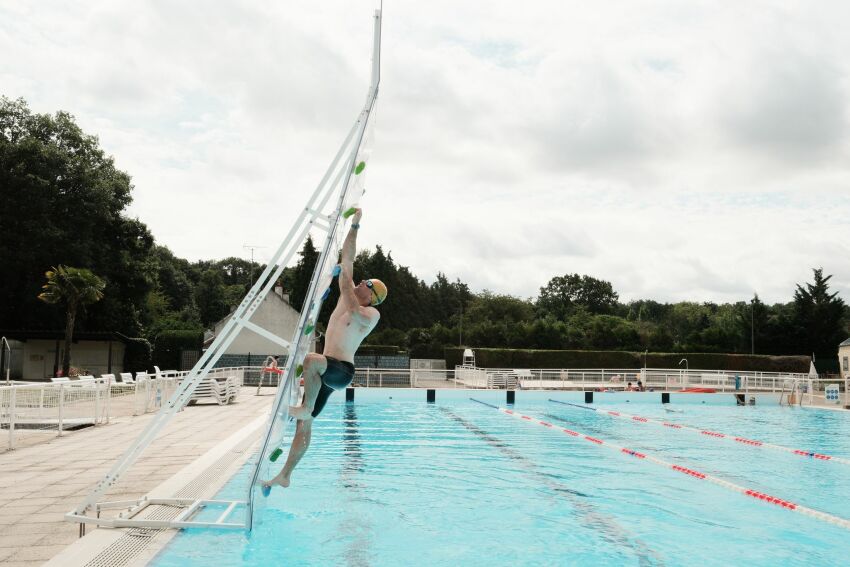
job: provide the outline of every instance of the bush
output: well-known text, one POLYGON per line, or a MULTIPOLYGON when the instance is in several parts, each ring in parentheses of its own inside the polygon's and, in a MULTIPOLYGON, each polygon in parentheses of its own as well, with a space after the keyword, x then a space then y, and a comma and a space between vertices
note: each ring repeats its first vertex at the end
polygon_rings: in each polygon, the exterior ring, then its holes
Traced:
POLYGON ((400 347, 393 345, 361 345, 356 354, 359 355, 373 356, 392 355, 399 354, 405 352, 400 347))
POLYGON ((140 338, 128 338, 123 339, 125 340, 125 349, 123 365, 125 372, 129 372, 148 371, 152 370, 152 349, 151 345, 146 339, 140 338))
POLYGON ((153 363, 163 369, 179 369, 181 354, 183 350, 201 350, 203 343, 203 332, 191 330, 171 330, 162 332, 156 337, 152 357, 153 363))

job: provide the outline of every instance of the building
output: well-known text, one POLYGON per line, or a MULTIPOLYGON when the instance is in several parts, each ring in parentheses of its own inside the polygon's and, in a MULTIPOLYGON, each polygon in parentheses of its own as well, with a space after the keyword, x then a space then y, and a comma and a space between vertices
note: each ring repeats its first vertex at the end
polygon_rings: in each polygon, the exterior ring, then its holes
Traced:
MULTIPOLYGON (((56 375, 61 368, 64 351, 65 336, 64 331, 14 331, 2 330, 0 334, 8 339, 11 352, 9 367, 11 380, 45 381, 56 375)), ((98 376, 105 373, 118 373, 124 371, 124 357, 128 338, 118 333, 100 332, 78 332, 73 335, 71 354, 71 367, 78 369, 78 373, 98 376)))
MULTIPOLYGON (((268 293, 251 318, 251 322, 288 341, 293 336, 300 318, 300 312, 290 305, 288 294, 283 293, 282 287, 277 286, 272 293, 268 293)), ((216 367, 239 366, 260 366, 268 355, 279 356, 288 354, 283 347, 247 329, 242 329, 218 361, 216 367)), ((213 331, 205 335, 204 348, 209 347, 233 315, 235 308, 215 325, 213 331)), ((315 340, 311 346, 311 350, 315 350, 315 340)))
POLYGON ((845 378, 850 378, 850 337, 839 345, 838 350, 839 369, 841 375, 845 378))

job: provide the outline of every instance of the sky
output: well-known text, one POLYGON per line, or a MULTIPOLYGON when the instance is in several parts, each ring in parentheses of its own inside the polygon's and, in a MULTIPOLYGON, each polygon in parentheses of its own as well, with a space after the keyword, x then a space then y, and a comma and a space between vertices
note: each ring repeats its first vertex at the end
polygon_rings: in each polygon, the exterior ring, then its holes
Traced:
MULTIPOLYGON (((835 291, 850 304, 850 33, 850 3, 839 1, 644 1, 416 2, 387 0, 384 5, 381 84, 359 247, 382 247, 429 284, 439 271, 468 283, 473 289, 533 298, 552 277, 575 272, 610 281, 623 300, 735 302, 749 300, 755 292, 767 303, 790 301, 796 285, 811 281, 812 268, 823 267, 835 291)), ((374 2, 365 0, 267 1, 24 2, 0 0, 0 95, 25 99, 34 112, 69 111, 133 179, 133 203, 127 212, 147 224, 158 242, 188 260, 251 256, 262 262, 273 254, 323 174, 364 103, 369 80, 374 2)))

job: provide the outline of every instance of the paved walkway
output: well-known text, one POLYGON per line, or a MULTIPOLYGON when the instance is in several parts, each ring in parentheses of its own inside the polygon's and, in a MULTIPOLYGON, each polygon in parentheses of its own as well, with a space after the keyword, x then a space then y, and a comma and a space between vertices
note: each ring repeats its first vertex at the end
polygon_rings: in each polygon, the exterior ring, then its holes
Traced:
MULTIPOLYGON (((79 526, 63 521, 63 516, 84 498, 155 415, 148 414, 143 416, 119 418, 107 425, 86 428, 40 444, 0 454, 0 563, 5 567, 17 567, 41 565, 78 538, 79 526)), ((259 415, 268 414, 273 395, 254 396, 255 388, 243 388, 236 403, 225 407, 216 404, 191 406, 178 413, 162 434, 109 493, 108 500, 120 500, 140 497, 210 449, 217 443, 259 415)))

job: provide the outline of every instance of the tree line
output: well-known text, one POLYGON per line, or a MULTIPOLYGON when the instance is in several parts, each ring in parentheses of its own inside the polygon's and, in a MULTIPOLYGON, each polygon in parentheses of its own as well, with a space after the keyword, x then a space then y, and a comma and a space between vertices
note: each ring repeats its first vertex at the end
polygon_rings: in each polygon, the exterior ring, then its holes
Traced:
MULTIPOLYGON (((67 323, 67 311, 38 299, 46 283, 45 273, 67 266, 88 270, 103 280, 102 297, 75 313, 77 330, 114 331, 153 342, 165 331, 199 331, 211 327, 239 303, 265 265, 238 258, 190 262, 175 255, 157 242, 144 223, 125 214, 133 188, 130 175, 116 168, 113 159, 101 150, 97 137, 84 133, 68 113, 36 114, 23 101, 0 98, 0 265, 3 275, 0 286, 0 329, 63 329, 67 323)), ((789 291, 789 301, 768 306, 757 297, 733 303, 692 302, 662 303, 650 299, 622 302, 610 282, 570 272, 542 283, 537 298, 522 298, 490 291, 472 291, 468 284, 439 272, 429 284, 396 260, 382 245, 359 253, 355 261, 355 277, 379 277, 389 286, 389 300, 381 306, 382 322, 366 344, 396 345, 416 356, 441 356, 444 346, 704 352, 775 354, 814 354, 819 358, 834 358, 837 344, 848 336, 848 307, 829 287, 830 277, 821 268, 813 269, 812 280, 789 291)), ((300 310, 319 251, 309 238, 301 249, 297 263, 284 271, 280 281, 295 308, 300 310)), ((324 308, 325 320, 338 295, 335 287, 324 308)))

